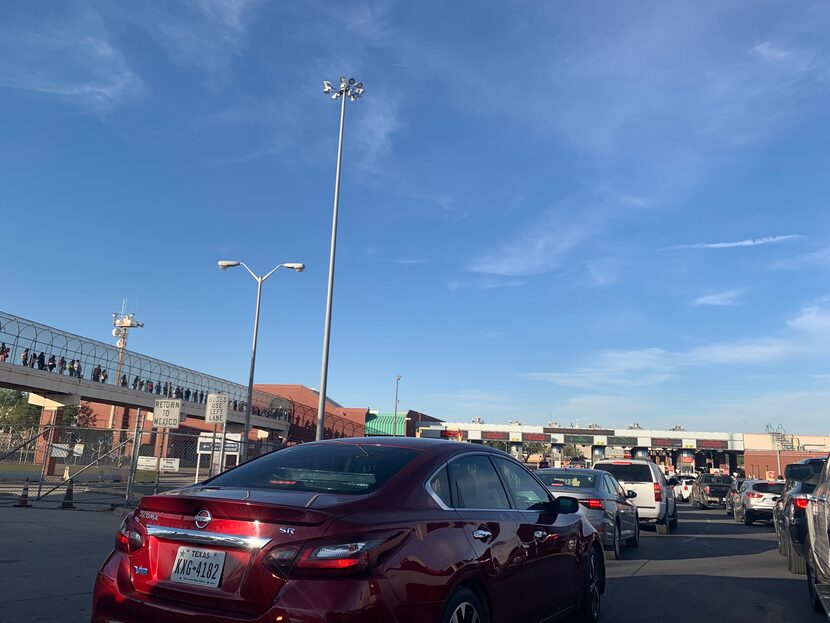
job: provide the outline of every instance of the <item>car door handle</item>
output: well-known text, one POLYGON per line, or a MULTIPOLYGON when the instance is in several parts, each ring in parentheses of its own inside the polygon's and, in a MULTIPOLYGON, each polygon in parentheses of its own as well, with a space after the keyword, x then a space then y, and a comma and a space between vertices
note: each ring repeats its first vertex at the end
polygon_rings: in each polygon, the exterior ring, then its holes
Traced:
POLYGON ((483 541, 492 538, 492 533, 485 529, 478 529, 473 531, 472 535, 475 539, 483 541))

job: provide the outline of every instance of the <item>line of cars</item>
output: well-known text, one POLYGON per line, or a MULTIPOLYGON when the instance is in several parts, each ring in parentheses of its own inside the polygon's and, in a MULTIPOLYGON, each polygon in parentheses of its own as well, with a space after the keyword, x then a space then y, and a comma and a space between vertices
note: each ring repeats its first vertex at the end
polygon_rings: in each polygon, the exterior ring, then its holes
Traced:
POLYGON ((92 623, 157 620, 167 623, 213 623, 283 621, 362 623, 381 621, 404 623, 515 623, 570 620, 582 623, 598 623, 605 582, 605 559, 619 559, 621 544, 638 547, 641 521, 655 523, 659 535, 678 527, 677 505, 672 488, 678 484, 649 460, 600 461, 591 469, 544 469, 534 472, 499 449, 441 440, 402 438, 360 438, 322 441, 291 447, 254 459, 196 485, 142 499, 137 509, 126 517, 116 537, 115 548, 98 573, 93 594, 92 623))
POLYGON ((680 482, 673 478, 667 479, 654 462, 639 459, 621 460, 607 459, 596 462, 592 469, 545 468, 537 471, 537 476, 545 483, 555 496, 564 495, 577 499, 584 508, 585 515, 600 536, 606 559, 615 560, 620 559, 622 543, 633 548, 638 547, 640 538, 640 523, 645 522, 654 524, 658 534, 666 534, 679 526, 678 513, 674 489, 680 482))

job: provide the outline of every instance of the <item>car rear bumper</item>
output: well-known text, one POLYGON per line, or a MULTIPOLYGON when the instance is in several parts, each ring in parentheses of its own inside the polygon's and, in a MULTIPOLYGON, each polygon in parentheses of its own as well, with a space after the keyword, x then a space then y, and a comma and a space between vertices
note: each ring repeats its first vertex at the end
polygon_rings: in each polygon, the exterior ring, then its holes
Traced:
POLYGON ((327 623, 336 619, 337 623, 374 623, 380 621, 407 623, 437 620, 443 607, 443 602, 400 605, 387 583, 366 579, 338 581, 338 591, 326 590, 326 581, 294 581, 284 587, 271 607, 259 615, 248 613, 204 609, 194 605, 176 602, 121 589, 117 580, 103 569, 97 576, 93 593, 91 623, 145 623, 154 621, 168 623, 228 623, 242 621, 246 623, 273 623, 278 620, 287 623, 327 623))
POLYGON ((803 520, 796 519, 787 525, 788 533, 791 545, 797 554, 803 557, 805 556, 805 550, 804 546, 806 541, 807 533, 807 527, 803 520))
POLYGON ((666 506, 665 502, 661 502, 660 504, 654 507, 637 506, 637 510, 640 522, 654 522, 665 519, 666 513, 666 506))
POLYGON ((773 507, 761 507, 755 508, 748 506, 744 509, 746 513, 751 513, 755 517, 761 519, 773 519, 773 507))

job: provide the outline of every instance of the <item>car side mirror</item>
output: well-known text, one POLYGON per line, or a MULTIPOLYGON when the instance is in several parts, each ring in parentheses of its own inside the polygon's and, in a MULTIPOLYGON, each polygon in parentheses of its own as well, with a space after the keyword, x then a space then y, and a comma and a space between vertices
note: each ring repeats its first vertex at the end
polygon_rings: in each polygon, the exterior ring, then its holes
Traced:
POLYGON ((557 513, 569 514, 578 512, 579 508, 579 502, 576 498, 565 496, 560 496, 555 499, 554 503, 555 509, 557 513))
POLYGON ((676 478, 672 477, 667 482, 668 486, 673 487, 678 485, 680 483, 679 482, 676 478))
POLYGON ((624 496, 628 499, 632 499, 637 497, 637 493, 635 491, 631 490, 627 490, 624 496))
POLYGON ((812 466, 808 464, 791 464, 786 466, 785 471, 785 475, 787 479, 803 482, 813 477, 814 475, 812 466))

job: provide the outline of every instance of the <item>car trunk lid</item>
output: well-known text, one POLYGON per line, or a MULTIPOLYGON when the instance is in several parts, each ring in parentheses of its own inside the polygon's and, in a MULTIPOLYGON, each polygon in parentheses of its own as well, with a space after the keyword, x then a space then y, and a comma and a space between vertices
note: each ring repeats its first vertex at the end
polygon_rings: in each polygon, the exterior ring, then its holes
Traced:
POLYGON ((319 537, 333 517, 342 515, 341 509, 356 497, 292 491, 266 491, 231 489, 213 489, 205 487, 170 495, 150 496, 143 499, 134 517, 145 533, 146 546, 131 554, 130 573, 134 589, 140 593, 187 604, 207 610, 259 614, 270 606, 285 581, 261 565, 262 557, 275 545, 319 537))

